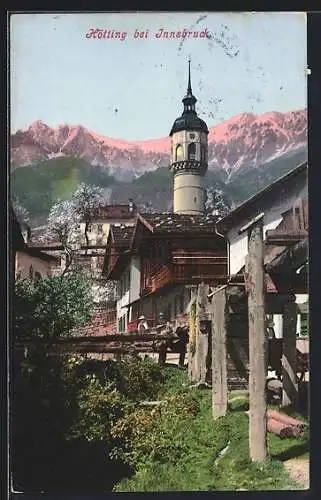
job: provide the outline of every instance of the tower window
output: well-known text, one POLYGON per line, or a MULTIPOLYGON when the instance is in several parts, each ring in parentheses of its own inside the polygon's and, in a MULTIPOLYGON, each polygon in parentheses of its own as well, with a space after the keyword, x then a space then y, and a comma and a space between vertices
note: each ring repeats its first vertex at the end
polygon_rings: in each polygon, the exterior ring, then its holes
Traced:
POLYGON ((183 148, 179 143, 176 147, 175 161, 178 161, 182 159, 183 157, 183 148))
POLYGON ((197 198, 195 196, 194 198, 194 203, 198 202, 197 201, 197 198))
POLYGON ((188 159, 191 160, 195 160, 196 154, 196 147, 195 143, 190 143, 188 147, 188 159))

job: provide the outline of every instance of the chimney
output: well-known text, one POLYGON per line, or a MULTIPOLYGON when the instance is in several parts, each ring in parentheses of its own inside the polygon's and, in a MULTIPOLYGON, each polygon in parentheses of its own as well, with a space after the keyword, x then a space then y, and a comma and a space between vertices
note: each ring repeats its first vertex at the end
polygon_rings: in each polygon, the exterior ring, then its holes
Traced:
POLYGON ((128 200, 129 212, 131 213, 133 212, 136 207, 136 206, 132 199, 130 199, 128 200))

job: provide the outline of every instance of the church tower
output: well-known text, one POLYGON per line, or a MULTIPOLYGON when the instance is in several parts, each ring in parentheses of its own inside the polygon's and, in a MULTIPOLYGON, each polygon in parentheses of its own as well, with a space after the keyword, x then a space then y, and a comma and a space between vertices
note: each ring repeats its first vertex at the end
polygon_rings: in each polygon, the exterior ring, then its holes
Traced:
POLYGON ((182 115, 176 119, 170 132, 171 140, 171 163, 169 167, 173 174, 174 178, 174 204, 173 202, 174 213, 183 214, 203 214, 205 210, 206 195, 206 191, 203 184, 204 180, 204 176, 208 167, 208 145, 207 141, 208 129, 206 123, 198 117, 195 108, 196 99, 192 92, 190 66, 190 59, 189 62, 189 68, 187 94, 182 100, 184 107, 182 115))

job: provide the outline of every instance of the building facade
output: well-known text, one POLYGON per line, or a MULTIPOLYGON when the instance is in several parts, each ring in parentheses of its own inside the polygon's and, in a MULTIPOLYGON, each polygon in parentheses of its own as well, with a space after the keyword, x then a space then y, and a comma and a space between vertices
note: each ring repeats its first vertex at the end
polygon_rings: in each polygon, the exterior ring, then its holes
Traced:
MULTIPOLYGON (((296 303, 300 304, 308 302, 307 283, 307 273, 306 264, 308 257, 307 251, 308 229, 308 179, 307 174, 308 168, 307 163, 302 163, 288 173, 271 184, 231 212, 217 223, 218 231, 226 236, 228 248, 228 273, 230 277, 242 274, 244 270, 245 262, 248 251, 248 239, 247 232, 239 233, 240 228, 259 215, 263 213, 263 236, 265 243, 265 254, 264 261, 266 269, 271 268, 272 263, 282 259, 282 255, 288 251, 288 243, 284 238, 284 244, 275 238, 275 247, 272 241, 267 241, 270 235, 277 231, 294 238, 292 244, 299 244, 299 240, 294 239, 296 234, 301 233, 304 247, 301 252, 302 268, 298 263, 298 269, 286 277, 286 284, 291 286, 296 296, 296 303)), ((278 272, 267 276, 268 293, 276 293, 281 289, 283 284, 278 277, 278 272), (274 281, 271 287, 271 275, 274 281)), ((274 314, 272 322, 276 338, 282 338, 283 322, 281 314, 274 314)), ((297 326, 297 334, 300 335, 302 318, 298 313, 297 326)))
POLYGON ((138 214, 135 227, 118 229, 112 226, 107 246, 104 267, 105 276, 118 282, 117 318, 119 331, 136 330, 138 318, 143 315, 150 327, 155 326, 161 316, 167 321, 187 322, 188 307, 191 300, 192 291, 200 282, 205 282, 214 287, 226 282, 227 276, 226 241, 215 233, 215 220, 214 216, 178 214, 170 213, 166 214, 138 214))

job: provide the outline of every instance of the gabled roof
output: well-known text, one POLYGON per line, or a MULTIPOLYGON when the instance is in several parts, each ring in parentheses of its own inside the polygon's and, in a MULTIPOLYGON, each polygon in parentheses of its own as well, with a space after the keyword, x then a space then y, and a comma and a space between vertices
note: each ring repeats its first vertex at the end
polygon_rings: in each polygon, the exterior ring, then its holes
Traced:
POLYGON ((212 215, 190 215, 165 212, 166 213, 145 214, 138 214, 138 220, 142 222, 152 233, 189 233, 193 234, 200 233, 214 233, 216 217, 212 215))
POLYGON ((24 249, 20 251, 28 255, 40 259, 47 262, 59 262, 59 259, 56 257, 43 252, 38 248, 33 247, 29 247, 26 245, 24 249))
POLYGON ((95 220, 105 220, 107 221, 111 219, 126 219, 126 220, 135 218, 137 212, 137 208, 135 204, 131 204, 127 204, 109 205, 100 205, 92 211, 91 217, 95 220))
POLYGON ((216 221, 217 217, 212 215, 194 215, 180 214, 168 212, 162 213, 138 213, 136 223, 133 234, 131 246, 131 250, 137 250, 139 245, 139 240, 144 228, 151 235, 161 238, 167 237, 174 238, 206 238, 213 237, 219 242, 225 245, 225 238, 221 235, 217 234, 216 229, 216 221))
POLYGON ((132 238, 134 233, 134 226, 125 226, 111 225, 108 236, 106 246, 106 252, 104 257, 103 268, 103 273, 107 273, 108 262, 110 254, 108 250, 112 247, 116 249, 117 259, 108 273, 108 279, 112 279, 115 272, 117 273, 119 266, 128 261, 129 255, 129 251, 131 247, 132 238))
POLYGON ((133 236, 134 228, 133 226, 123 226, 111 225, 109 234, 112 244, 116 247, 124 247, 129 249, 130 247, 132 236, 133 236))
POLYGON ((268 194, 276 191, 282 188, 283 186, 286 190, 286 183, 295 180, 296 177, 307 172, 308 164, 309 163, 305 162, 296 167, 286 174, 280 177, 270 184, 252 196, 247 200, 240 205, 217 222, 217 227, 219 231, 226 231, 230 227, 238 220, 256 203, 262 199, 268 194))

